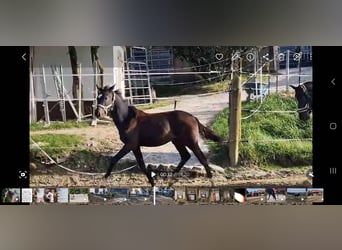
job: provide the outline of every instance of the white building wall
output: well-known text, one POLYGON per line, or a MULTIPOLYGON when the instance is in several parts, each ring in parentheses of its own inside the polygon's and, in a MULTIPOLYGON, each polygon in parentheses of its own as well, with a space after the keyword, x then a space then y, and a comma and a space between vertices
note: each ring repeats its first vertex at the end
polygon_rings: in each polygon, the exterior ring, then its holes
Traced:
MULTIPOLYGON (((72 74, 70 60, 67 46, 40 46, 38 47, 34 47, 33 66, 33 84, 37 100, 43 98, 42 91, 42 84, 43 78, 40 76, 36 76, 42 74, 42 66, 44 65, 45 69, 48 97, 49 100, 53 100, 57 98, 57 92, 53 81, 53 77, 47 75, 52 75, 51 66, 57 66, 62 65, 63 69, 65 87, 70 96, 72 95, 72 76, 66 76, 72 74)), ((100 47, 98 51, 99 57, 104 69, 104 80, 105 85, 111 85, 115 82, 121 82, 118 80, 122 77, 119 73, 122 71, 118 68, 124 63, 120 64, 116 63, 116 68, 114 71, 114 61, 116 61, 113 56, 114 51, 125 51, 122 47, 115 49, 117 47, 100 47), (118 72, 118 76, 112 74, 118 72)), ((79 64, 81 64, 81 74, 93 74, 94 70, 91 61, 90 46, 76 46, 77 55, 79 64)), ((93 98, 94 76, 82 76, 81 82, 82 81, 84 89, 84 98, 89 99, 93 98)))
POLYGON ((125 47, 115 46, 113 48, 113 66, 114 84, 116 85, 116 89, 120 89, 123 96, 124 98, 125 96, 125 80, 124 69, 125 51, 125 47))

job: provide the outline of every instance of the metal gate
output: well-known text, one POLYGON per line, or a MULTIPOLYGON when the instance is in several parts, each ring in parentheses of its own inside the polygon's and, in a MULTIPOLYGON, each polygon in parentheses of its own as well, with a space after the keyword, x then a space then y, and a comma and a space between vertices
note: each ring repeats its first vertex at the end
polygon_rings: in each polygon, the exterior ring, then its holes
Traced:
POLYGON ((125 95, 132 105, 149 104, 153 102, 150 79, 147 52, 146 48, 142 47, 131 47, 128 52, 126 49, 125 75, 125 95))

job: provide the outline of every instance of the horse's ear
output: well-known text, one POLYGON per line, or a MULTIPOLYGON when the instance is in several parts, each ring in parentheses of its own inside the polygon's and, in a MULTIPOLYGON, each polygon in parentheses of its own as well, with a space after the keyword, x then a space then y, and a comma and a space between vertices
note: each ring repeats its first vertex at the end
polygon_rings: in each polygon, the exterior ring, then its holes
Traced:
POLYGON ((297 89, 299 87, 292 85, 289 86, 293 88, 293 89, 297 89))
POLYGON ((109 87, 110 92, 111 91, 114 91, 115 85, 114 83, 111 87, 109 87))
POLYGON ((100 86, 96 84, 96 88, 98 92, 104 91, 103 90, 100 86))

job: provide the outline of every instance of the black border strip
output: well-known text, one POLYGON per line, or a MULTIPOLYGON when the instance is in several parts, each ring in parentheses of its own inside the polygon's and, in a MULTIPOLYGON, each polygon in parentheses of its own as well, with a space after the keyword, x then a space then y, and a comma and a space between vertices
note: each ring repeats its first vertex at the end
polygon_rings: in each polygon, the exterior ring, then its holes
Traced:
POLYGON ((2 130, 4 132, 2 138, 2 170, 0 176, 0 189, 5 188, 16 188, 29 187, 29 105, 29 47, 16 47, 12 46, 4 47, 0 47, 1 54, 0 68, 2 79, 2 130), (27 178, 19 178, 19 171, 26 172, 28 176, 27 178))
POLYGON ((341 169, 338 165, 339 129, 333 131, 328 127, 331 122, 338 122, 340 119, 338 111, 340 95, 339 88, 339 84, 342 79, 339 75, 341 72, 339 61, 342 55, 342 46, 315 46, 313 49, 313 79, 314 83, 313 96, 313 162, 314 172, 313 187, 324 187, 324 204, 342 204, 342 196, 339 191, 342 190, 341 173, 341 169), (331 174, 330 168, 337 168, 337 174, 331 174), (334 78, 337 80, 335 85, 331 82, 334 78))

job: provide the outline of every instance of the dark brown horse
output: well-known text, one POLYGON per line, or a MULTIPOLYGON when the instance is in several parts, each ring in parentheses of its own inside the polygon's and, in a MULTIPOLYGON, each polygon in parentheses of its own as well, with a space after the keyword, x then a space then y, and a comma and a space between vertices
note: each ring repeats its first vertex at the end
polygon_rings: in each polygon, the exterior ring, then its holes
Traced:
POLYGON ((133 106, 129 106, 119 91, 114 91, 114 86, 106 87, 98 90, 97 107, 95 111, 96 116, 100 118, 106 115, 110 112, 114 122, 119 132, 120 138, 124 145, 118 153, 111 158, 110 165, 104 177, 106 178, 110 175, 113 168, 118 161, 132 150, 140 168, 147 177, 151 185, 154 186, 154 180, 146 168, 140 148, 142 146, 154 147, 162 145, 171 141, 179 152, 181 160, 174 172, 178 172, 190 158, 190 154, 187 149, 187 147, 192 150, 200 162, 205 168, 208 178, 212 178, 212 174, 206 158, 200 148, 198 143, 201 135, 205 138, 218 142, 223 142, 222 138, 215 134, 212 130, 200 123, 198 119, 192 115, 186 112, 177 110, 168 112, 149 114, 137 109, 133 106))
POLYGON ((308 81, 300 84, 298 86, 290 85, 295 91, 295 96, 297 100, 298 106, 298 111, 300 120, 306 121, 310 119, 310 115, 312 111, 312 105, 313 87, 313 83, 312 81, 308 81))

